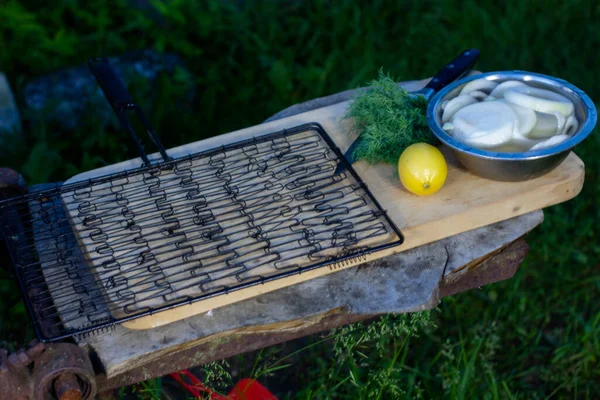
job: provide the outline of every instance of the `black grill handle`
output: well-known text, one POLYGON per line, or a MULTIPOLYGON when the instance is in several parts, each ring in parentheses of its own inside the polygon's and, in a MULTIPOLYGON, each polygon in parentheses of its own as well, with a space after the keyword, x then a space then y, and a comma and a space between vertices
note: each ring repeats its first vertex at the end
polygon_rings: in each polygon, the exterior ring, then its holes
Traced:
POLYGON ((106 59, 102 58, 93 58, 88 61, 88 65, 96 79, 105 96, 118 118, 123 128, 128 132, 135 143, 142 159, 146 166, 151 165, 143 146, 131 125, 127 116, 127 111, 133 111, 142 124, 147 133, 165 161, 169 161, 170 159, 150 123, 138 105, 134 103, 126 88, 119 79, 106 59))

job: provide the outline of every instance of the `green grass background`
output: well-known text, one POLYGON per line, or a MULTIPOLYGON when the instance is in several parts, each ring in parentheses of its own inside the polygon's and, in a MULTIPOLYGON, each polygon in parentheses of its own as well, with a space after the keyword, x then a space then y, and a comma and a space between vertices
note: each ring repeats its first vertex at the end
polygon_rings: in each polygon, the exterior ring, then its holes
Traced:
MULTIPOLYGON (((598 68, 600 2, 577 0, 549 1, 432 1, 198 1, 186 0, 150 1, 159 12, 150 15, 123 2, 80 1, 1 0, 0 5, 0 70, 6 73, 21 102, 21 89, 27 79, 59 68, 82 64, 90 57, 119 54, 132 49, 149 47, 182 55, 199 92, 191 114, 178 111, 172 101, 187 83, 162 79, 153 90, 157 93, 146 109, 166 146, 170 147, 259 123, 286 106, 359 86, 376 77, 380 67, 400 81, 429 77, 461 50, 476 46, 482 53, 477 68, 483 71, 521 69, 553 75, 570 81, 600 103, 598 68)), ((251 373, 278 388, 280 398, 503 398, 600 398, 600 246, 598 235, 600 189, 598 183, 600 141, 597 130, 575 150, 586 164, 586 184, 578 198, 545 210, 545 222, 527 238, 532 248, 523 266, 513 279, 445 299, 436 311, 420 315, 387 317, 370 326, 353 326, 303 341, 304 350, 287 358, 285 345, 233 359, 207 368, 204 379, 228 378, 234 364, 242 375, 251 373)), ((39 116, 24 114, 30 120, 21 136, 2 141, 1 164, 18 169, 30 184, 65 179, 76 173, 128 158, 136 153, 121 132, 100 130, 92 119, 75 132, 64 132, 39 116)), ((32 336, 23 307, 12 281, 0 274, 0 338, 12 349, 32 336)), ((152 381, 137 392, 140 397, 159 398, 161 381, 152 381)))

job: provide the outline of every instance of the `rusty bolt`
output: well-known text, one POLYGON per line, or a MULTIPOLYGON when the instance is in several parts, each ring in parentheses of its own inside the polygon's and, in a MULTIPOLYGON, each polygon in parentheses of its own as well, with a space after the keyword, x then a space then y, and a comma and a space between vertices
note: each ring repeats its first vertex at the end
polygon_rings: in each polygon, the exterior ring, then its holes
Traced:
POLYGON ((54 388, 56 395, 59 400, 82 400, 82 391, 79 385, 76 375, 69 373, 64 373, 57 378, 54 383, 54 388))
POLYGON ((44 352, 46 348, 46 344, 41 342, 36 341, 38 340, 33 340, 29 345, 29 347, 26 352, 30 359, 34 359, 44 352))
POLYGON ((89 400, 95 398, 96 390, 95 374, 90 360, 87 351, 75 344, 67 343, 56 343, 47 345, 45 350, 36 359, 32 377, 34 385, 34 400, 46 400, 49 393, 54 393, 54 397, 60 400, 79 400, 84 399, 89 400))

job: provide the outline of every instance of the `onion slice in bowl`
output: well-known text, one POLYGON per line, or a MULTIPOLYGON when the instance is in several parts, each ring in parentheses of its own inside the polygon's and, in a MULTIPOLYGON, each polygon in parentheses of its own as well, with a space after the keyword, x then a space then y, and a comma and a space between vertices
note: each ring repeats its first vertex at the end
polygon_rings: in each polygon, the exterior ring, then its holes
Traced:
POLYGON ((477 102, 477 99, 471 96, 467 95, 460 95, 450 100, 446 105, 443 111, 442 118, 442 122, 449 122, 455 113, 464 107, 477 102))
POLYGON ((558 112, 544 113, 536 112, 537 120, 536 124, 528 136, 533 139, 541 139, 548 138, 552 136, 562 134, 566 119, 564 115, 558 112))
POLYGON ((555 135, 557 136, 553 136, 548 139, 542 141, 530 148, 531 151, 544 149, 547 148, 554 146, 568 139, 571 136, 565 135, 555 135))
POLYGON ((443 124, 442 129, 446 131, 450 131, 454 129, 454 125, 452 123, 448 122, 443 124))
POLYGON ((572 113, 566 120, 564 128, 562 132, 563 134, 567 135, 571 135, 576 132, 579 124, 575 116, 572 113))
POLYGON ((476 100, 480 101, 484 99, 488 96, 487 94, 481 91, 473 91, 467 94, 475 98, 476 100))
POLYGON ((522 136, 518 134, 514 134, 512 139, 511 140, 510 144, 517 146, 520 150, 522 153, 522 151, 526 151, 528 150, 539 143, 543 142, 546 139, 538 139, 538 140, 527 138, 529 137, 522 136))
POLYGON ((499 84, 489 95, 496 98, 500 98, 504 97, 504 93, 508 90, 517 87, 522 86, 526 86, 526 84, 521 81, 515 80, 509 80, 499 84))
POLYGON ((574 109, 573 103, 565 97, 549 90, 536 88, 524 85, 525 86, 516 87, 506 91, 504 94, 504 98, 512 103, 544 113, 559 112, 567 117, 573 113, 574 109))
POLYGON ((529 134, 536 124, 537 120, 536 113, 531 109, 523 107, 507 101, 505 99, 501 99, 497 102, 503 103, 509 106, 516 114, 518 123, 516 125, 515 134, 519 136, 524 137, 529 134))
POLYGON ((482 102, 469 105, 457 111, 452 119, 452 123, 454 126, 453 134, 456 139, 470 146, 481 148, 491 148, 507 144, 511 141, 516 124, 518 124, 518 117, 511 107, 504 103, 495 101, 493 102, 482 102))
POLYGON ((499 85, 496 82, 482 78, 483 79, 477 79, 470 82, 465 85, 462 89, 459 94, 462 95, 468 94, 475 91, 489 92, 496 88, 499 85))

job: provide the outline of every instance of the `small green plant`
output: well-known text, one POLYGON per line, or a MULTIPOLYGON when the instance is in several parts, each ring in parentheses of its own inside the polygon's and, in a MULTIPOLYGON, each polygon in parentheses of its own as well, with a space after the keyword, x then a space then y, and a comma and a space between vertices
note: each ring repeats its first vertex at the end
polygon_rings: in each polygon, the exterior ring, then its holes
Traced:
POLYGON ((203 382, 205 386, 216 392, 224 392, 231 386, 233 381, 230 372, 229 373, 230 366, 227 360, 221 360, 219 361, 211 362, 204 365, 202 367, 204 377, 203 382))
MULTIPOLYGON (((159 379, 153 379, 141 382, 133 386, 131 392, 137 395, 138 400, 163 400, 162 381, 159 377, 159 379)), ((124 391, 120 390, 119 396, 122 400, 125 396, 124 391)))
POLYGON ((382 162, 392 164, 397 163, 400 155, 405 148, 414 143, 423 142, 431 144, 435 143, 435 138, 431 133, 426 120, 426 109, 427 101, 421 96, 411 96, 407 90, 399 86, 390 76, 385 74, 380 69, 378 78, 369 83, 369 88, 359 94, 354 100, 347 111, 345 117, 353 119, 353 131, 360 133, 360 141, 354 153, 356 159, 363 159, 370 163, 382 162))
POLYGON ((419 382, 415 382, 411 394, 406 393, 403 371, 404 359, 408 353, 410 339, 419 337, 422 333, 433 331, 436 327, 432 317, 432 310, 408 314, 391 314, 380 317, 369 323, 357 323, 337 328, 319 340, 296 351, 265 367, 268 371, 274 371, 291 365, 280 365, 282 361, 299 354, 303 356, 319 359, 317 369, 303 372, 304 387, 296 394, 296 398, 357 399, 377 399, 398 398, 402 395, 409 395, 417 399, 422 393, 419 382), (330 349, 326 354, 313 355, 313 350, 325 348, 330 349))
POLYGON ((372 345, 377 351, 378 356, 383 357, 392 341, 396 339, 404 337, 408 338, 413 337, 418 337, 423 330, 436 328, 431 316, 431 310, 418 313, 402 314, 387 314, 369 324, 357 323, 341 327, 336 329, 332 332, 333 340, 333 352, 338 364, 342 365, 349 359, 356 361, 355 357, 361 354, 360 349, 366 346, 372 345))
POLYGON ((494 371, 494 359, 501 345, 500 338, 497 333, 498 329, 496 322, 489 325, 478 324, 470 329, 469 336, 459 341, 446 340, 443 344, 439 357, 441 364, 439 371, 439 375, 445 395, 449 398, 470 398, 475 396, 483 390, 488 390, 492 398, 496 399, 505 394, 497 382, 494 371))
POLYGON ((329 378, 332 382, 339 381, 337 385, 331 387, 342 389, 342 384, 347 384, 348 395, 355 391, 357 398, 366 399, 397 398, 407 393, 403 390, 400 356, 405 352, 410 339, 419 337, 421 333, 435 329, 435 324, 432 318, 432 311, 404 314, 387 314, 368 324, 358 323, 342 327, 333 331, 333 358, 329 370, 329 378), (341 382, 339 376, 347 375, 341 382))

